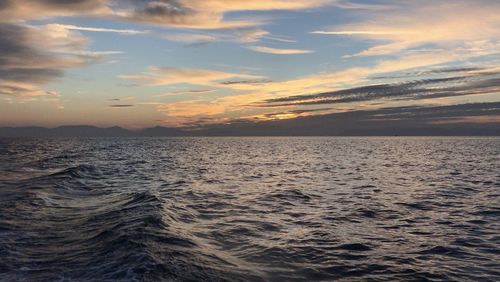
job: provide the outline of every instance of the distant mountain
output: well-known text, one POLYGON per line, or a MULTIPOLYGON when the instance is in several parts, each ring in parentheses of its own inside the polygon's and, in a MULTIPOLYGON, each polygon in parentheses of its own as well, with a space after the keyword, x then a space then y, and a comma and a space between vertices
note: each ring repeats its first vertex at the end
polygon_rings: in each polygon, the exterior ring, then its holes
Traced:
POLYGON ((9 137, 82 137, 105 136, 127 136, 130 132, 125 129, 117 127, 107 128, 101 128, 92 126, 82 125, 80 126, 63 126, 54 128, 32 127, 8 127, 0 128, 0 136, 9 137))
POLYGON ((128 137, 151 136, 159 137, 180 136, 392 136, 396 135, 405 136, 500 136, 500 102, 489 102, 443 106, 423 107, 412 106, 406 107, 351 111, 320 115, 313 115, 289 119, 259 122, 247 121, 239 121, 228 124, 214 124, 195 129, 189 128, 171 128, 159 126, 137 130, 130 130, 118 127, 101 128, 87 125, 71 126, 63 126, 54 128, 32 127, 8 127, 0 128, 0 137, 128 137))
POLYGON ((323 119, 299 118, 292 120, 284 120, 271 122, 253 123, 243 123, 213 126, 198 130, 184 130, 175 128, 159 127, 147 128, 139 130, 130 130, 118 127, 102 128, 91 126, 63 126, 55 128, 31 127, 6 127, 0 128, 0 137, 165 137, 198 136, 399 136, 500 136, 500 124, 459 124, 451 127, 441 126, 406 126, 402 125, 386 126, 372 124, 372 127, 354 126, 350 128, 339 126, 340 121, 330 122, 323 119))
POLYGON ((123 137, 132 135, 129 130, 119 127, 99 128, 99 127, 84 125, 80 125, 78 126, 63 126, 46 130, 50 134, 49 136, 78 137, 96 137, 100 136, 105 137, 123 137))
POLYGON ((62 126, 54 128, 32 127, 6 127, 0 128, 0 136, 5 137, 123 137, 146 136, 183 136, 184 131, 178 129, 162 127, 147 128, 139 130, 130 130, 115 126, 116 127, 103 128, 86 125, 77 125, 75 126, 62 126))

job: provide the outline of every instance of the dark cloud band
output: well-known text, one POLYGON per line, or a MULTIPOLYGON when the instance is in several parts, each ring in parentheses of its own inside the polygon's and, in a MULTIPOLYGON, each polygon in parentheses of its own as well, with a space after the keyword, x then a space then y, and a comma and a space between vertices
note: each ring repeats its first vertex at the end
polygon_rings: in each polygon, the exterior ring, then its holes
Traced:
POLYGON ((467 95, 488 93, 492 91, 497 91, 500 86, 500 79, 497 74, 485 74, 467 75, 441 78, 423 79, 397 83, 372 85, 339 90, 309 95, 299 95, 266 100, 257 105, 267 107, 278 107, 296 105, 309 105, 332 104, 380 100, 381 99, 413 100, 467 95))

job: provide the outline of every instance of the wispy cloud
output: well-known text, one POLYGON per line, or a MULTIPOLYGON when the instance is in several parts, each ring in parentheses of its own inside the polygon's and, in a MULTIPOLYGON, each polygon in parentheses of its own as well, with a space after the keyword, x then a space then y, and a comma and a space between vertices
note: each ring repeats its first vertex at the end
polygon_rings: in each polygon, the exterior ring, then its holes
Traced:
POLYGON ((259 85, 268 83, 272 83, 274 81, 267 79, 258 79, 254 80, 233 80, 220 82, 221 85, 240 85, 244 84, 249 85, 259 85))
POLYGON ((335 35, 387 35, 400 34, 396 32, 386 31, 372 31, 368 30, 364 31, 360 30, 354 31, 345 31, 347 30, 341 31, 325 31, 320 30, 316 31, 312 31, 311 34, 335 35))
POLYGON ((131 35, 146 34, 151 32, 147 30, 120 29, 101 28, 95 27, 87 27, 71 25, 57 24, 50 24, 52 25, 59 28, 70 30, 88 31, 95 32, 100 32, 115 33, 127 35, 131 35))
POLYGON ((171 92, 157 95, 152 96, 155 97, 161 97, 174 96, 181 95, 200 94, 204 94, 213 93, 217 91, 213 89, 200 89, 198 90, 193 90, 175 91, 171 92))
POLYGON ((114 108, 125 108, 134 107, 134 105, 130 104, 112 104, 114 105, 109 105, 109 107, 114 108))
MULTIPOLYGON (((317 109, 308 109, 292 110, 280 112, 276 112, 256 115, 245 117, 240 118, 240 120, 245 121, 266 121, 277 120, 292 119, 300 117, 304 117, 309 116, 323 112, 331 111, 331 108, 319 108, 317 109)), ((234 120, 230 121, 234 123, 234 120)))
POLYGON ((332 104, 347 103, 366 101, 372 101, 384 99, 412 100, 438 98, 491 93, 495 93, 500 91, 500 77, 496 74, 479 74, 475 75, 468 75, 416 80, 389 84, 380 84, 357 87, 308 95, 301 95, 268 99, 259 105, 269 107, 277 107, 307 105, 332 104))
POLYGON ((281 55, 306 54, 315 52, 313 50, 295 49, 280 49, 262 46, 249 46, 248 49, 258 52, 265 53, 281 55))
POLYGON ((217 86, 219 81, 227 80, 232 78, 253 79, 261 78, 260 76, 245 74, 230 73, 226 72, 204 69, 183 68, 163 67, 149 67, 147 71, 137 75, 123 75, 119 78, 134 81, 140 85, 158 86, 165 85, 170 85, 182 83, 197 85, 217 86))
POLYGON ((159 36, 169 41, 185 43, 189 46, 200 46, 215 42, 245 43, 253 43, 258 42, 264 39, 267 40, 276 41, 286 43, 292 43, 297 41, 282 36, 274 35, 264 29, 256 28, 236 28, 218 32, 210 31, 206 31, 203 33, 173 33, 159 36))
POLYGON ((237 41, 244 43, 252 43, 260 41, 261 39, 265 39, 275 41, 288 43, 292 43, 297 41, 282 36, 274 35, 267 31, 260 28, 254 29, 242 28, 244 29, 236 29, 231 32, 236 36, 237 41))
POLYGON ((231 32, 236 36, 236 37, 239 42, 246 43, 250 43, 259 41, 261 38, 269 35, 269 32, 262 29, 236 29, 231 32))
POLYGON ((477 67, 479 66, 473 67, 474 66, 468 67, 448 67, 432 68, 424 70, 419 70, 408 72, 400 72, 396 74, 381 76, 375 76, 371 78, 376 79, 386 79, 405 78, 417 76, 427 75, 442 74, 452 74, 457 73, 474 74, 487 72, 493 71, 493 73, 497 73, 494 69, 490 69, 486 67, 477 67))
POLYGON ((182 33, 178 33, 174 34, 169 34, 161 37, 163 38, 170 41, 179 42, 190 44, 204 44, 216 41, 218 40, 218 37, 214 35, 206 34, 202 34, 182 33))

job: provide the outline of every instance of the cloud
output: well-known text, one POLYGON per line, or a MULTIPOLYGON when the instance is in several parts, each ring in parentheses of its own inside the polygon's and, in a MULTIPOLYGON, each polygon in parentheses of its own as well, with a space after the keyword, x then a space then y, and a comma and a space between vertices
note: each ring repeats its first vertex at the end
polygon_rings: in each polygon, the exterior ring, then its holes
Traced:
MULTIPOLYGON (((162 113, 168 117, 168 125, 173 126, 180 126, 195 122, 201 119, 218 115, 225 113, 226 109, 227 109, 226 105, 215 102, 211 102, 198 100, 196 101, 182 101, 174 103, 168 103, 157 106, 157 110, 162 113), (196 113, 196 116, 193 116, 193 113, 196 113)), ((212 119, 215 121, 216 119, 212 119)))
POLYGON ((416 71, 410 72, 402 72, 397 74, 382 76, 375 76, 371 78, 375 79, 387 79, 402 78, 409 77, 426 75, 456 73, 483 73, 489 69, 485 67, 448 67, 446 68, 433 68, 425 70, 416 71))
POLYGON ((170 85, 184 83, 196 85, 217 86, 219 81, 235 78, 250 79, 262 78, 259 76, 224 72, 205 69, 182 68, 162 67, 149 67, 147 71, 137 75, 123 75, 119 78, 134 81, 140 85, 155 86, 170 85))
POLYGON ((219 83, 222 85, 239 85, 237 84, 255 85, 264 84, 273 82, 272 80, 266 79, 258 79, 254 80, 238 80, 224 81, 219 83))
MULTIPOLYGON (((159 25, 198 29, 221 29, 249 27, 254 27, 266 23, 262 19, 254 18, 228 20, 225 15, 232 12, 247 11, 296 10, 313 9, 326 6, 335 6, 346 9, 366 9, 371 10, 383 6, 379 5, 353 4, 347 1, 335 0, 270 0, 266 1, 256 0, 239 1, 229 0, 127 0, 120 1, 114 0, 84 0, 72 1, 50 0, 30 0, 26 1, 8 0, 0 0, 0 21, 11 22, 34 19, 45 19, 53 17, 86 16, 159 25)), ((277 40, 286 40, 288 39, 273 38, 277 40)))
POLYGON ((63 76, 66 69, 84 66, 97 61, 111 52, 94 52, 87 50, 88 39, 77 33, 55 25, 34 26, 22 24, 0 23, 0 94, 16 96, 29 96, 58 95, 53 91, 46 91, 38 88, 63 76))
POLYGON ((260 46, 249 46, 248 49, 258 52, 265 53, 282 55, 299 54, 303 54, 312 53, 315 52, 311 50, 293 49, 280 49, 268 47, 260 46))
POLYGON ((251 43, 259 41, 262 38, 269 38, 269 32, 262 29, 237 29, 232 31, 232 33, 236 36, 238 41, 244 43, 251 43))
POLYGON ((236 36, 238 42, 247 43, 251 43, 260 41, 262 39, 266 39, 275 41, 291 43, 297 41, 272 35, 269 31, 265 30, 258 28, 260 29, 236 29, 231 32, 236 36))
POLYGON ((22 85, 24 84, 17 85, 12 82, 8 82, 0 81, 0 95, 6 95, 19 97, 23 97, 46 96, 51 96, 55 97, 59 96, 58 92, 42 90, 30 85, 22 85))
POLYGON ((314 31, 310 33, 313 34, 333 35, 390 35, 399 34, 396 32, 392 31, 376 31, 364 30, 352 31, 325 31, 317 30, 319 31, 314 31))
POLYGON ((476 116, 471 116, 451 117, 447 117, 435 120, 429 122, 429 124, 443 125, 464 124, 489 124, 487 123, 496 124, 500 124, 500 115, 480 115, 476 116))
POLYGON ((115 98, 111 98, 106 100, 108 101, 112 101, 116 102, 121 101, 127 101, 134 100, 137 98, 133 96, 127 96, 129 97, 115 98))
POLYGON ((444 48, 450 51, 467 51, 472 55, 499 53, 500 31, 498 27, 500 23, 500 3, 491 1, 437 1, 402 2, 392 10, 380 11, 374 11, 369 15, 364 17, 370 19, 348 24, 336 26, 327 30, 320 30, 311 32, 317 34, 340 36, 350 36, 372 40, 375 45, 354 55, 357 56, 368 56, 393 55, 416 48, 425 48, 429 46, 436 48, 444 48))
POLYGON ((500 92, 500 78, 496 75, 486 74, 488 75, 469 75, 439 78, 415 80, 389 84, 378 84, 326 92, 310 95, 301 95, 269 99, 260 104, 267 107, 276 107, 306 105, 333 104, 358 102, 365 101, 374 101, 382 99, 412 100, 451 97, 479 94, 493 93, 500 92))
MULTIPOLYGON (((370 77, 384 74, 388 74, 416 68, 442 64, 455 59, 458 55, 443 51, 431 54, 414 54, 396 59, 379 61, 375 66, 361 67, 354 67, 338 71, 315 74, 282 81, 269 81, 264 78, 242 79, 240 83, 231 83, 231 81, 240 81, 233 79, 220 81, 216 83, 210 82, 210 86, 226 87, 232 91, 233 95, 213 98, 211 100, 189 101, 190 111, 183 111, 181 116, 176 116, 179 111, 163 111, 173 123, 174 120, 183 124, 194 122, 199 118, 206 117, 209 112, 216 114, 214 119, 219 120, 224 117, 254 113, 264 114, 261 112, 270 110, 257 106, 265 100, 296 95, 307 95, 311 93, 320 93, 334 91, 341 86, 365 84, 370 81, 370 77), (206 107, 216 107, 217 111, 212 112, 206 107)), ((170 102, 167 107, 174 109, 178 106, 185 108, 184 102, 170 102)))
POLYGON ((114 108, 124 108, 133 107, 136 105, 128 104, 112 104, 114 105, 109 105, 109 107, 114 108))
POLYGON ((460 57, 459 54, 455 54, 443 51, 430 54, 414 54, 400 57, 396 59, 382 60, 371 66, 361 67, 353 67, 342 70, 330 72, 326 72, 304 76, 293 79, 281 81, 275 81, 263 84, 234 84, 230 85, 233 90, 246 91, 252 93, 258 93, 254 99, 268 97, 281 97, 295 95, 303 95, 307 93, 317 93, 335 90, 341 86, 366 84, 372 77, 384 74, 389 74, 417 68, 426 68, 433 65, 438 65, 452 61, 460 57))
MULTIPOLYGON (((285 101, 281 103, 301 103, 340 102, 342 98, 354 108, 357 102, 387 99, 422 99, 490 92, 498 87, 496 77, 449 81, 454 88, 435 82, 439 87, 419 81, 418 86, 399 81, 407 76, 438 76, 460 72, 468 76, 484 71, 463 68, 435 71, 428 67, 456 62, 462 64, 472 58, 496 54, 500 51, 499 6, 495 1, 444 1, 400 2, 382 11, 378 5, 353 4, 347 1, 298 0, 243 1, 221 0, 162 0, 158 1, 138 0, 111 1, 103 0, 86 0, 70 1, 52 0, 0 1, 0 22, 11 27, 0 31, 0 91, 4 94, 18 96, 58 95, 53 91, 43 90, 44 86, 62 77, 67 69, 80 67, 97 62, 104 56, 121 53, 117 51, 88 51, 89 40, 78 31, 107 32, 128 35, 144 34, 148 31, 55 24, 36 26, 27 25, 25 20, 67 16, 89 16, 103 19, 138 22, 163 26, 193 29, 227 29, 223 31, 189 31, 168 35, 165 39, 190 44, 204 44, 215 41, 253 43, 248 48, 258 52, 274 54, 302 54, 314 52, 310 50, 269 48, 255 42, 266 40, 289 42, 294 40, 273 35, 258 25, 267 23, 264 18, 239 17, 242 13, 233 12, 314 9, 330 5, 348 9, 364 9, 363 18, 350 24, 323 28, 312 33, 317 34, 358 38, 372 45, 354 56, 388 56, 376 61, 363 61, 364 66, 357 66, 338 71, 323 72, 281 81, 272 81, 260 76, 200 69, 151 67, 142 73, 120 76, 142 86, 155 86, 181 84, 202 85, 207 88, 225 88, 232 96, 208 95, 203 100, 174 102, 160 109, 170 117, 194 119, 199 116, 215 115, 214 120, 226 116, 265 114, 270 112, 255 106, 259 102, 300 95, 305 96, 295 101, 285 101), (328 93, 329 97, 311 98, 311 93, 328 93), (396 82, 378 83, 372 79, 394 79, 396 82), (339 90, 358 90, 340 95, 339 90), (12 35, 7 33, 13 28, 12 35)), ((193 89, 167 95, 194 94, 193 89)))
POLYGON ((132 21, 164 25, 202 29, 219 29, 249 27, 258 25, 264 23, 257 19, 226 20, 224 16, 226 13, 240 11, 258 11, 281 10, 299 10, 311 8, 316 8, 327 5, 333 5, 338 1, 328 0, 288 0, 250 1, 218 0, 207 0, 203 1, 195 0, 186 0, 138 1, 127 1, 128 5, 119 5, 114 11, 114 15, 118 18, 132 21))
POLYGON ((179 42, 188 44, 188 46, 201 46, 219 40, 219 37, 215 36, 216 35, 204 34, 200 34, 183 33, 179 33, 175 34, 169 34, 161 37, 167 40, 175 42, 179 42))
POLYGON ((161 35, 161 38, 171 41, 185 43, 189 46, 199 46, 214 42, 251 43, 257 42, 263 39, 288 43, 296 41, 284 37, 272 35, 268 31, 261 29, 237 28, 228 30, 225 32, 196 33, 176 33, 165 35, 161 35))
POLYGON ((38 19, 42 19, 51 17, 64 16, 93 15, 103 15, 111 13, 106 0, 82 0, 72 1, 50 0, 28 0, 24 1, 12 0, 0 0, 0 21, 5 22, 12 22, 21 20, 38 19))
POLYGON ((200 89, 198 90, 194 90, 176 91, 172 92, 163 94, 156 95, 153 97, 160 97, 171 96, 191 94, 204 94, 213 93, 217 91, 213 89, 200 89))
POLYGON ((119 33, 117 34, 131 35, 146 34, 150 32, 151 31, 145 30, 121 29, 98 28, 96 27, 86 27, 71 25, 56 24, 52 24, 52 25, 62 29, 73 30, 87 31, 96 32, 119 33))
POLYGON ((442 121, 448 119, 454 118, 478 116, 478 117, 485 116, 496 116, 500 115, 500 102, 489 102, 485 103, 468 103, 455 105, 433 106, 420 106, 400 107, 382 108, 384 109, 365 111, 365 113, 370 113, 372 117, 371 119, 380 121, 392 119, 393 120, 403 120, 414 121, 419 119, 423 119, 430 123, 434 123, 437 121, 442 121))
MULTIPOLYGON (((482 66, 460 67, 450 67, 445 64, 460 58, 460 54, 451 53, 444 51, 434 53, 420 53, 405 55, 395 59, 383 60, 372 66, 362 67, 354 67, 338 71, 309 75, 289 80, 275 81, 264 81, 258 83, 261 79, 242 80, 242 83, 231 83, 218 82, 229 89, 235 94, 229 96, 215 97, 208 100, 189 101, 190 111, 183 111, 181 116, 177 116, 178 111, 163 111, 169 118, 183 124, 194 123, 200 118, 205 118, 210 111, 209 107, 216 107, 214 120, 220 120, 231 116, 254 115, 262 115, 270 112, 273 106, 299 107, 340 103, 342 100, 332 101, 336 99, 344 99, 343 103, 351 103, 350 108, 354 109, 369 101, 373 103, 380 101, 398 103, 405 100, 409 103, 418 100, 423 104, 429 103, 428 99, 494 93, 496 87, 494 77, 499 74, 496 67, 488 68, 482 66), (373 77, 390 77, 401 72, 425 77, 407 85, 400 81, 386 83, 377 89, 368 87, 373 84, 373 77), (314 100, 309 93, 328 93, 333 96, 344 90, 348 90, 354 93, 345 93, 343 97, 333 97, 314 100), (296 101, 292 102, 283 101, 281 106, 277 99, 274 104, 265 101, 291 96, 298 96, 296 101), (462 75, 456 75, 455 79, 441 76, 454 73, 454 69, 462 75), (444 89, 445 86, 455 86, 455 88, 448 88, 444 89), (400 94, 400 90, 407 91, 400 94), (439 68, 429 66, 441 66, 439 68), (473 85, 476 80, 477 84, 473 85)), ((170 102, 167 107, 174 109, 180 104, 185 107, 184 102, 170 102)))
MULTIPOLYGON (((307 109, 293 110, 281 112, 276 112, 250 116, 251 117, 243 117, 238 120, 245 121, 250 121, 248 120, 257 121, 265 121, 276 120, 291 119, 301 117, 309 116, 313 114, 317 114, 317 113, 331 110, 331 108, 321 108, 317 109, 307 109)), ((232 123, 236 120, 231 120, 232 123)))

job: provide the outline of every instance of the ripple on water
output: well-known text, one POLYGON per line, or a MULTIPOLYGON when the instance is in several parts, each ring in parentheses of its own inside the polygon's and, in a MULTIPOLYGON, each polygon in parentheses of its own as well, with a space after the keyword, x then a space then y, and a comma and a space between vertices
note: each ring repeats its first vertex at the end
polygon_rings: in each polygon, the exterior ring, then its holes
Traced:
POLYGON ((498 281, 500 277, 498 257, 500 253, 500 196, 498 192, 500 139, 473 138, 152 138, 105 139, 0 139, 0 280, 11 281, 162 281, 310 281, 314 280, 419 281, 455 280, 460 281, 498 281))

